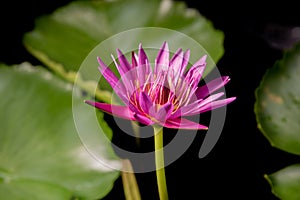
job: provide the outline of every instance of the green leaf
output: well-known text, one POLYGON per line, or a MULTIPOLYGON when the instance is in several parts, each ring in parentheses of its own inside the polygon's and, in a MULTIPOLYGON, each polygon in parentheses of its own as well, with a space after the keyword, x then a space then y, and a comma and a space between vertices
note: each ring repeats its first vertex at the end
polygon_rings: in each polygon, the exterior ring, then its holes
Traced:
MULTIPOLYGON (((98 82, 99 76, 98 65, 96 60, 96 56, 101 54, 107 56, 104 58, 105 63, 113 63, 109 54, 115 54, 116 48, 120 48, 125 53, 132 50, 134 46, 136 51, 140 42, 150 48, 161 46, 163 41, 179 45, 172 45, 170 50, 174 51, 181 47, 185 50, 190 47, 192 61, 198 59, 207 51, 213 60, 209 62, 205 74, 209 73, 214 66, 213 62, 217 62, 224 53, 223 42, 224 36, 222 32, 214 28, 211 22, 201 15, 194 9, 187 9, 186 5, 182 2, 164 1, 152 0, 148 1, 134 0, 121 0, 119 1, 75 1, 64 7, 60 8, 50 15, 41 17, 36 21, 35 30, 24 35, 24 44, 31 53, 52 69, 73 83, 75 81, 67 75, 66 71, 77 71, 88 54, 100 43, 112 36, 120 33, 127 34, 128 38, 122 37, 106 43, 105 48, 99 48, 99 51, 95 52, 92 62, 88 63, 90 67, 80 71, 83 80, 92 80, 98 82), (125 33, 128 29, 150 27, 147 33, 137 30, 125 33), (203 46, 202 53, 198 49, 193 47, 197 44, 203 46), (156 27, 159 28, 156 32, 151 30, 156 27), (186 42, 188 36, 190 40, 186 42)), ((111 90, 105 82, 100 82, 101 89, 111 90)), ((150 60, 154 63, 154 58, 150 60)), ((158 50, 155 50, 156 55, 158 50)))
POLYGON ((72 96, 73 86, 62 81, 41 67, 34 67, 27 63, 24 63, 20 66, 9 67, 0 65, 0 94, 1 98, 0 105, 0 190, 0 197, 13 200, 30 199, 57 199, 68 200, 72 197, 82 199, 96 199, 105 196, 111 189, 115 180, 119 175, 119 171, 113 169, 100 163, 88 152, 80 139, 93 135, 98 135, 97 140, 99 147, 97 157, 110 164, 120 165, 110 145, 111 130, 103 120, 103 113, 98 112, 99 122, 95 126, 93 119, 98 122, 94 110, 84 103, 79 91, 75 88, 72 96), (74 112, 80 111, 80 118, 86 120, 80 121, 75 119, 74 112), (84 127, 84 132, 78 129, 84 127), (97 128, 100 123, 101 129, 97 128))
POLYGON ((256 97, 255 110, 258 126, 259 128, 268 139, 272 145, 282 150, 292 153, 300 155, 300 86, 300 47, 299 45, 291 51, 286 53, 283 59, 277 62, 272 69, 269 70, 265 75, 259 87, 256 91, 256 97))
POLYGON ((57 185, 51 184, 49 184, 43 181, 27 180, 17 179, 12 181, 8 180, 5 180, 8 182, 1 183, 3 181, 0 181, 0 197, 2 199, 17 200, 27 200, 25 199, 36 200, 70 200, 72 196, 72 192, 64 188, 57 185))
POLYGON ((275 194, 283 200, 299 200, 300 198, 300 164, 296 164, 285 168, 277 172, 267 176, 265 177, 268 179, 272 186, 273 193, 275 194))

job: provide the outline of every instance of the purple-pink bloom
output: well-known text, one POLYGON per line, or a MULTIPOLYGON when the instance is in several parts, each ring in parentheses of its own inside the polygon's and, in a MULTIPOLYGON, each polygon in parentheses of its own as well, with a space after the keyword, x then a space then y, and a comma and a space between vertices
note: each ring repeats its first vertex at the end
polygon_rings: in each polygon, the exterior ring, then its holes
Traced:
POLYGON ((86 100, 85 102, 103 111, 118 117, 139 122, 146 125, 158 124, 167 128, 184 129, 208 129, 204 126, 183 117, 188 116, 197 115, 223 106, 235 100, 235 97, 220 99, 224 94, 223 92, 212 94, 226 84, 230 80, 228 76, 225 76, 215 79, 203 86, 198 85, 206 66, 206 55, 200 58, 197 62, 193 64, 189 70, 185 70, 188 64, 190 51, 183 52, 182 48, 178 50, 169 61, 169 52, 168 45, 165 41, 159 51, 154 64, 154 69, 152 69, 147 56, 140 43, 138 53, 132 52, 132 59, 131 64, 121 51, 117 49, 119 63, 113 58, 120 75, 119 79, 98 56, 99 70, 125 105, 123 106, 97 102, 86 100))

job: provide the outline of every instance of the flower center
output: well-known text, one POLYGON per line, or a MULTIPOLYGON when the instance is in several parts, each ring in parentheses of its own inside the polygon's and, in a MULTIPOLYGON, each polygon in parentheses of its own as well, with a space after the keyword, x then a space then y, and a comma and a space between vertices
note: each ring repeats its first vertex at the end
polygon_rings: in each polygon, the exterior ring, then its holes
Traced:
POLYGON ((149 91, 145 91, 150 97, 155 104, 160 105, 160 106, 165 104, 171 101, 173 96, 173 94, 170 90, 170 89, 164 86, 158 86, 149 91))

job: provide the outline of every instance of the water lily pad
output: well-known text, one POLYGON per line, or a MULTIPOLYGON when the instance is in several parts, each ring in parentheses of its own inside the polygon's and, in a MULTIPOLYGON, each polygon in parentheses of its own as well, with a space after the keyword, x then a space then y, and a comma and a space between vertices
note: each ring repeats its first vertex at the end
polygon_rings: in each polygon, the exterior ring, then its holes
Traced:
MULTIPOLYGON (((20 66, 9 67, 0 65, 0 128, 0 198, 13 200, 28 199, 36 200, 43 199, 49 199, 68 200, 72 198, 87 199, 97 199, 106 195, 111 189, 115 180, 119 175, 118 171, 103 165, 91 156, 80 141, 73 118, 72 109, 77 108, 81 110, 82 118, 90 119, 95 117, 95 112, 87 107, 79 93, 72 96, 72 85, 65 83, 41 67, 34 67, 26 62, 20 66)), ((109 140, 111 136, 111 130, 104 122, 102 113, 98 113, 102 130, 96 128, 87 119, 84 123, 85 127, 85 134, 98 134, 98 144, 101 148, 98 154, 102 159, 115 164, 120 164, 111 147, 109 140)))
MULTIPOLYGON (((193 41, 203 46, 204 50, 208 52, 212 59, 216 63, 224 53, 223 44, 224 35, 221 31, 214 29, 212 23, 201 15, 194 9, 188 9, 183 2, 164 1, 152 0, 148 1, 132 0, 121 0, 119 1, 75 1, 64 7, 57 9, 53 14, 41 17, 37 19, 35 29, 24 36, 24 44, 31 53, 43 62, 49 67, 63 76, 69 76, 64 71, 77 71, 85 58, 93 48, 101 42, 114 35, 133 28, 150 27, 158 27, 176 31, 187 35, 193 41)), ((125 52, 133 46, 137 48, 139 43, 156 44, 162 45, 162 41, 166 40, 170 43, 182 44, 177 46, 173 45, 174 51, 184 45, 188 46, 178 33, 166 31, 164 33, 159 31, 155 34, 145 34, 138 31, 127 39, 121 38, 119 42, 110 44, 105 49, 101 49, 102 53, 106 55, 108 60, 103 59, 111 64, 110 54, 115 52, 116 46, 125 52)), ((97 62, 95 57, 92 67, 87 71, 80 71, 84 80, 92 80, 97 82, 99 75, 97 68, 97 62)), ((204 54, 198 51, 192 51, 191 56, 199 58, 204 54)), ((207 74, 215 65, 209 64, 205 73, 207 74)), ((108 89, 105 84, 100 84, 101 89, 108 89)))
POLYGON ((286 53, 283 59, 277 62, 265 75, 256 93, 257 100, 255 106, 255 111, 259 128, 268 139, 273 146, 288 152, 300 155, 300 86, 300 47, 299 45, 291 51, 286 53))
POLYGON ((285 168, 281 170, 266 177, 270 182, 272 186, 273 193, 275 194, 283 200, 299 200, 300 198, 300 164, 296 164, 285 168))

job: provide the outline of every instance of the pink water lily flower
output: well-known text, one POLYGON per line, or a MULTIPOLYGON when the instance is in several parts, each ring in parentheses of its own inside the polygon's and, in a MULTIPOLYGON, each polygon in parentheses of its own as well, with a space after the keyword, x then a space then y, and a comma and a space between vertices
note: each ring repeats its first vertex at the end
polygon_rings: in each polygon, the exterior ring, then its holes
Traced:
POLYGON ((187 116, 197 115, 223 106, 235 100, 235 97, 223 99, 218 99, 225 94, 222 92, 211 94, 225 85, 230 80, 228 76, 225 76, 215 79, 203 86, 198 85, 206 66, 206 55, 203 56, 186 71, 190 53, 189 49, 185 52, 179 48, 169 61, 169 50, 168 45, 165 41, 159 51, 154 64, 154 71, 152 69, 146 54, 140 43, 139 47, 138 54, 132 52, 132 59, 131 64, 121 51, 117 49, 119 63, 113 58, 121 78, 118 78, 102 60, 98 56, 99 70, 125 105, 123 106, 97 102, 86 100, 85 102, 103 111, 118 117, 139 122, 146 125, 152 125, 157 124, 168 128, 183 129, 207 129, 207 127, 196 122, 183 118, 187 116))

